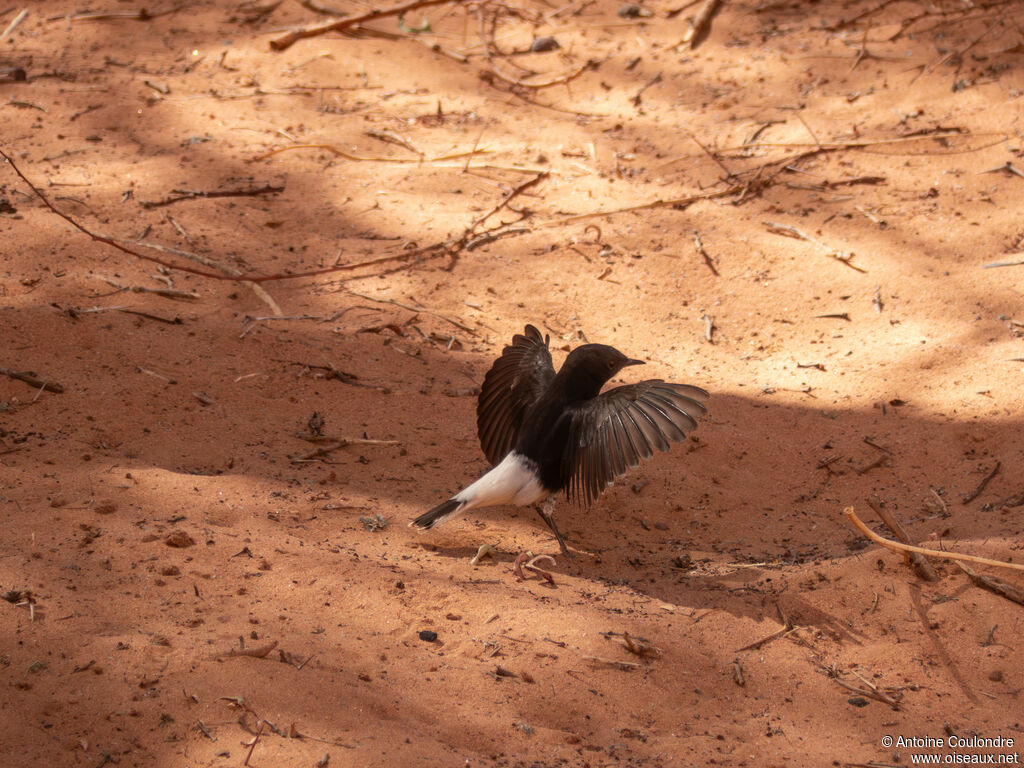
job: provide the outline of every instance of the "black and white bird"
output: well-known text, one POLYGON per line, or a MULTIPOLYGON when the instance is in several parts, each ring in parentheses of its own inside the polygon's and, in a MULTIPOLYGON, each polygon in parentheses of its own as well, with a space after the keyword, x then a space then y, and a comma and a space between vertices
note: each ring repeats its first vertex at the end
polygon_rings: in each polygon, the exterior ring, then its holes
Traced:
POLYGON ((538 511, 557 538, 563 554, 570 554, 552 515, 554 496, 563 490, 569 500, 588 505, 629 468, 637 467, 640 459, 651 459, 655 448, 667 452, 671 442, 682 442, 707 410, 702 402, 709 394, 699 387, 652 379, 600 391, 606 382, 627 366, 643 364, 604 344, 587 344, 572 350, 556 375, 548 345, 550 339, 528 324, 523 335, 518 333, 486 375, 478 401, 478 432, 482 448, 493 468, 456 495, 411 521, 410 525, 427 530, 469 509, 509 504, 524 506, 547 500, 538 511))

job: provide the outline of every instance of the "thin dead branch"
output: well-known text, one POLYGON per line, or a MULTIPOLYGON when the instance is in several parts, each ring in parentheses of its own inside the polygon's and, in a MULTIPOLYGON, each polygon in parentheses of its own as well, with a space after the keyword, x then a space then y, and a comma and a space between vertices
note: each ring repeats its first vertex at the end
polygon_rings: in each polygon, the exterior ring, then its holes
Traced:
POLYGON ((765 637, 753 642, 734 651, 736 653, 744 651, 757 649, 777 639, 785 636, 794 631, 796 628, 791 619, 783 610, 780 604, 776 603, 776 607, 779 612, 783 625, 780 629, 772 633, 765 637))
POLYGON ((677 48, 684 47, 692 50, 698 47, 707 37, 710 32, 711 22, 724 3, 724 0, 704 0, 703 4, 698 10, 689 28, 680 42, 673 47, 677 48))
POLYGON ((866 273, 866 270, 852 263, 855 254, 832 248, 795 227, 783 224, 767 221, 761 222, 773 233, 791 237, 809 242, 819 247, 830 257, 851 268, 861 273, 866 273))
POLYGON ((608 216, 622 213, 668 207, 675 208, 681 210, 696 202, 721 198, 742 192, 745 186, 738 184, 721 190, 676 198, 660 199, 637 205, 614 209, 577 214, 542 223, 542 227, 552 227, 592 218, 608 216))
POLYGON ((118 20, 150 21, 159 17, 173 14, 184 8, 184 3, 160 12, 151 12, 144 8, 134 11, 84 11, 67 16, 61 15, 50 19, 67 19, 71 21, 95 21, 118 20))
POLYGON ((466 230, 472 233, 489 218, 503 209, 508 206, 511 201, 531 188, 537 185, 549 177, 549 172, 545 171, 539 173, 533 178, 526 181, 518 185, 510 191, 500 203, 485 214, 472 222, 466 230))
POLYGON ((197 292, 168 288, 151 288, 143 286, 128 286, 114 279, 107 277, 101 277, 105 282, 120 291, 134 293, 142 293, 153 294, 164 298, 193 301, 197 300, 201 297, 197 292))
POLYGON ((369 21, 387 17, 403 15, 415 9, 450 3, 461 3, 466 0, 414 0, 386 8, 371 10, 363 14, 327 23, 290 31, 281 36, 270 41, 271 50, 283 51, 299 40, 305 39, 325 34, 334 31, 344 31, 369 21))
POLYGON ((961 563, 955 563, 970 579, 977 586, 987 590, 1019 604, 1024 605, 1024 591, 1006 582, 977 572, 961 563))
POLYGON ((376 162, 423 165, 423 164, 469 158, 476 156, 490 153, 489 149, 477 149, 467 152, 450 153, 431 158, 423 157, 412 158, 404 157, 372 156, 361 156, 350 153, 333 145, 323 144, 294 144, 284 147, 280 147, 266 152, 255 157, 256 161, 265 159, 282 152, 303 149, 318 149, 327 151, 351 161, 360 162, 376 162))
POLYGON ((493 84, 492 77, 496 78, 515 88, 526 88, 536 90, 544 89, 557 85, 565 84, 575 79, 590 69, 596 67, 598 62, 589 59, 577 68, 565 74, 539 82, 528 78, 521 78, 505 73, 497 63, 495 57, 496 53, 500 55, 493 40, 493 36, 487 32, 485 17, 485 5, 477 5, 476 13, 478 22, 478 32, 483 49, 484 55, 490 66, 490 71, 481 73, 480 78, 493 84))
POLYGON ((339 369, 330 364, 324 365, 309 363, 290 361, 280 361, 286 362, 292 365, 300 366, 308 370, 321 370, 326 372, 321 376, 326 380, 336 380, 349 385, 373 389, 381 392, 384 394, 391 394, 391 388, 383 385, 371 384, 361 381, 358 376, 339 369))
POLYGON ((66 310, 69 316, 75 317, 83 315, 110 312, 119 312, 167 324, 175 325, 179 325, 183 324, 183 320, 179 317, 168 318, 123 306, 115 306, 113 307, 99 307, 91 309, 79 309, 68 307, 66 310))
MULTIPOLYGON (((905 530, 895 517, 884 508, 882 501, 876 496, 867 498, 867 503, 886 524, 897 538, 904 544, 910 544, 910 539, 905 530)), ((933 567, 924 556, 918 553, 908 551, 904 553, 905 560, 923 580, 933 582, 938 581, 939 577, 933 567)))
POLYGON ((236 197, 255 197, 263 195, 280 193, 284 190, 284 186, 276 186, 267 184, 260 187, 237 189, 209 191, 174 189, 169 197, 156 201, 140 201, 139 204, 145 209, 167 206, 178 202, 191 200, 236 197))
POLYGON ((29 13, 29 9, 23 9, 9 24, 0 35, 0 41, 7 39, 14 31, 27 17, 29 13))
POLYGON ((48 391, 59 394, 64 392, 63 386, 55 382, 39 378, 38 375, 30 371, 17 371, 4 367, 0 367, 0 374, 23 382, 36 389, 48 391))
POLYGON ((642 665, 636 662, 632 662, 615 660, 602 657, 587 655, 583 655, 581 659, 600 665, 607 666, 619 669, 623 671, 630 671, 638 668, 642 665))
POLYGON ((321 437, 302 437, 310 441, 321 443, 319 447, 312 451, 305 454, 289 457, 293 463, 306 463, 323 457, 338 449, 353 445, 366 445, 377 446, 398 445, 399 441, 389 440, 377 440, 364 438, 328 437, 321 437))
POLYGON ((706 250, 701 238, 699 231, 694 230, 694 242, 696 250, 702 257, 705 263, 711 271, 716 277, 720 276, 718 271, 711 257, 706 250))
POLYGON ((348 12, 319 2, 316 0, 297 0, 300 4, 308 9, 320 14, 338 17, 344 17, 349 15, 348 12))
POLYGON ((375 297, 370 295, 361 293, 345 288, 345 293, 374 302, 379 303, 392 305, 412 312, 421 313, 433 316, 443 320, 453 325, 462 330, 475 336, 479 335, 474 329, 458 320, 426 308, 419 306, 410 305, 391 299, 375 297))
MULTIPOLYGON (((814 153, 840 151, 850 149, 861 149, 899 144, 924 140, 941 140, 955 138, 969 138, 995 136, 1000 137, 984 145, 964 150, 956 150, 930 154, 956 154, 962 152, 975 152, 1006 141, 1007 134, 999 132, 966 133, 961 130, 933 130, 931 131, 915 131, 907 135, 880 139, 859 139, 843 141, 831 141, 811 143, 791 142, 753 142, 720 149, 722 153, 754 150, 759 149, 787 149, 814 148, 814 153)), ((800 158, 799 154, 779 162, 790 164, 800 158)))
MULTIPOLYGON (((482 236, 500 237, 510 231, 502 225, 485 233, 476 233, 477 222, 472 223, 461 235, 423 247, 404 250, 399 253, 347 264, 339 264, 297 272, 266 275, 243 274, 233 268, 217 267, 224 270, 216 272, 182 265, 163 258, 146 254, 122 244, 126 241, 98 234, 90 230, 54 206, 45 194, 31 182, 4 151, 0 149, 0 155, 49 210, 95 241, 103 243, 131 256, 171 269, 210 279, 250 284, 254 286, 268 282, 315 277, 346 271, 352 271, 388 263, 403 262, 395 271, 420 262, 423 258, 447 255, 453 256, 468 247, 473 239, 482 236)), ((505 206, 514 197, 547 177, 548 172, 542 171, 534 178, 514 189, 495 210, 505 206)), ((162 251, 188 258, 195 257, 169 248, 142 244, 162 251)), ((262 297, 276 314, 281 314, 279 307, 264 292, 262 297)), ((524 228, 515 233, 528 231, 524 228)))
POLYGON ((886 694, 878 690, 877 687, 863 688, 849 684, 841 678, 836 670, 832 669, 827 670, 829 678, 850 692, 863 696, 877 700, 888 705, 894 710, 900 710, 899 702, 886 694))
MULTIPOLYGON (((926 139, 965 138, 963 131, 940 131, 927 134, 918 133, 914 135, 882 139, 868 139, 834 142, 821 142, 817 144, 754 142, 717 150, 718 155, 727 152, 748 153, 752 150, 774 148, 795 149, 810 147, 786 157, 770 161, 743 173, 748 177, 746 181, 734 183, 723 189, 675 198, 659 199, 643 204, 614 209, 578 214, 546 222, 540 226, 551 227, 591 218, 608 216, 623 213, 669 207, 681 210, 696 202, 733 196, 737 196, 736 204, 740 204, 753 195, 769 187, 777 176, 799 162, 824 154, 841 151, 898 144, 926 139)), ((1005 141, 1007 134, 999 133, 967 134, 971 137, 992 135, 1000 137, 982 146, 969 148, 962 152, 974 152, 1005 141)), ((840 257, 846 255, 836 251, 836 258, 857 271, 865 271, 840 257)), ((832 254, 833 250, 824 246, 832 254)), ((947 151, 941 154, 953 154, 947 151)))
POLYGON ((978 497, 982 493, 989 483, 998 473, 1001 467, 1001 462, 997 460, 994 466, 979 483, 974 490, 965 495, 962 499, 963 504, 968 504, 978 497))
POLYGON ((843 512, 861 533, 877 544, 896 552, 914 552, 934 558, 963 561, 1015 570, 1024 571, 1024 565, 953 552, 938 551, 901 543, 887 539, 870 530, 855 513, 853 507, 846 507, 843 512))

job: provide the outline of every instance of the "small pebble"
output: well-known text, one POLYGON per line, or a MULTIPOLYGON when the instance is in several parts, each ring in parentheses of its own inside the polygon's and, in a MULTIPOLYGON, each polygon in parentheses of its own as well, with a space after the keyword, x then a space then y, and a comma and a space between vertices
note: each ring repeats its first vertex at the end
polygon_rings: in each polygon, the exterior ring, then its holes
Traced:
POLYGON ((421 630, 418 635, 420 639, 426 642, 434 642, 437 640, 438 636, 436 632, 431 630, 421 630))
POLYGON ((185 532, 180 530, 176 530, 166 535, 164 539, 166 545, 175 548, 185 548, 195 545, 195 541, 190 535, 185 532))
POLYGON ((869 703, 867 699, 859 696, 855 696, 848 699, 848 703, 854 706, 859 707, 866 707, 869 703))
POLYGON ((654 13, 646 8, 638 4, 632 3, 628 3, 621 6, 617 12, 617 15, 622 18, 632 18, 651 17, 654 13))
POLYGON ((546 52, 556 50, 561 48, 561 46, 553 36, 543 36, 534 39, 530 47, 530 52, 546 52))

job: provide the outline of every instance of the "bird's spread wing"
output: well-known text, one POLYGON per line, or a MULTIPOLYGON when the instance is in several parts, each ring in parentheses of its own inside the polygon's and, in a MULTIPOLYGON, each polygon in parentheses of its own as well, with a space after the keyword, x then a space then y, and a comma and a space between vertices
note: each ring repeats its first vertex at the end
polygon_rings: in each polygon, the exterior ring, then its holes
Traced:
POLYGON ((494 364, 485 377, 478 403, 478 433, 483 451, 490 462, 495 465, 514 447, 526 410, 541 395, 555 375, 547 340, 533 325, 527 325, 523 334, 514 335, 512 345, 505 347, 501 356, 494 364))
POLYGON ((654 448, 667 452, 671 442, 683 442, 687 431, 697 427, 696 419, 707 412, 702 402, 709 394, 699 387, 649 380, 612 389, 569 411, 569 437, 561 463, 562 480, 569 498, 588 505, 629 468, 637 467, 640 459, 651 459, 654 448))

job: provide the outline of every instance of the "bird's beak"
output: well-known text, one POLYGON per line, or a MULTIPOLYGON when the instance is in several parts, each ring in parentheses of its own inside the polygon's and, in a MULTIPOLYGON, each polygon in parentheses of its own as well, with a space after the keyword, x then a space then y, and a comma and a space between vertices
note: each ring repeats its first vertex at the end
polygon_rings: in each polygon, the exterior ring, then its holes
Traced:
POLYGON ((646 364, 645 361, 636 359, 628 359, 623 363, 623 367, 646 364))

